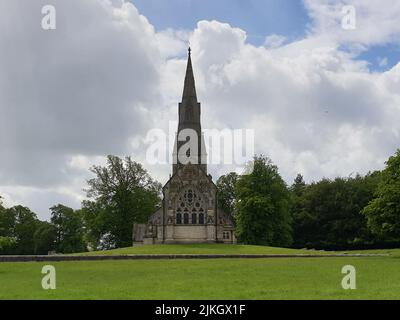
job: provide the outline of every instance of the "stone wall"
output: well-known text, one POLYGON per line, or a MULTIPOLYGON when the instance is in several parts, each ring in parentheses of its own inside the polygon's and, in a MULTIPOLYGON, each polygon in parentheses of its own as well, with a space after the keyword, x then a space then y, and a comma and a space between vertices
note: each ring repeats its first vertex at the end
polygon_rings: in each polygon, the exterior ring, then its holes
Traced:
POLYGON ((170 254, 148 255, 110 255, 88 256, 69 256, 65 255, 45 256, 0 256, 0 263, 13 262, 49 262, 72 261, 90 261, 113 260, 147 260, 170 259, 214 259, 237 258, 244 259, 267 258, 328 258, 330 257, 335 258, 339 257, 343 258, 345 257, 349 258, 360 257, 387 257, 391 255, 387 254, 331 254, 325 253, 327 254, 170 254))
POLYGON ((133 242, 142 242, 145 235, 146 229, 146 224, 134 224, 133 227, 133 232, 132 236, 133 238, 133 242))

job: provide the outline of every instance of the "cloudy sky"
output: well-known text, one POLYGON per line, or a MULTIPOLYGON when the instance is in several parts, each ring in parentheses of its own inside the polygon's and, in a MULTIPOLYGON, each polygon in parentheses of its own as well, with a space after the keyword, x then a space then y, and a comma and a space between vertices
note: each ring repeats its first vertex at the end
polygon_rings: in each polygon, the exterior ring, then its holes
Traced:
MULTIPOLYGON (((94 164, 102 164, 106 154, 130 155, 145 166, 159 182, 165 182, 170 172, 170 165, 150 165, 146 159, 149 131, 156 128, 168 130, 169 122, 177 118, 177 104, 181 98, 186 61, 187 43, 191 44, 199 99, 202 103, 203 128, 234 129, 246 128, 255 130, 255 151, 270 156, 289 184, 300 171, 308 182, 325 177, 345 176, 382 168, 386 159, 400 147, 400 2, 396 0, 306 0, 302 1, 284 0, 132 0, 0 0, 0 193, 7 205, 22 204, 31 208, 43 219, 49 218, 49 207, 59 202, 77 209, 84 198, 85 181, 90 175, 88 168, 94 164), (56 30, 42 30, 42 7, 50 4, 56 8, 56 30), (342 28, 343 10, 344 5, 353 5, 356 10, 356 27, 353 31, 342 28)), ((210 167, 215 179, 232 168, 228 166, 210 167)))

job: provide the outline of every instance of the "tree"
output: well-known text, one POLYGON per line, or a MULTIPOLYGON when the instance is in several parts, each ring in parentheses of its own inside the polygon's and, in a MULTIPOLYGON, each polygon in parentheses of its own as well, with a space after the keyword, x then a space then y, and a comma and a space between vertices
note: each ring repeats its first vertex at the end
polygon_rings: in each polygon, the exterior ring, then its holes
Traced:
POLYGON ((300 174, 298 174, 295 179, 294 182, 290 188, 290 191, 296 195, 297 196, 302 196, 302 195, 304 192, 306 185, 306 184, 302 175, 300 174))
POLYGON ((279 174, 278 169, 269 158, 257 155, 254 159, 254 169, 250 174, 244 175, 238 179, 235 192, 237 197, 236 213, 237 221, 237 234, 240 242, 247 244, 253 244, 279 246, 290 246, 292 239, 290 208, 290 195, 285 183, 279 174))
POLYGON ((113 236, 110 232, 113 228, 113 221, 112 216, 107 209, 107 207, 99 201, 83 201, 82 206, 82 214, 84 221, 86 231, 85 235, 85 239, 91 249, 102 250, 107 249, 111 249, 115 247, 115 240, 113 236))
POLYGON ((7 237, 11 237, 11 238, 15 236, 16 215, 14 210, 10 210, 6 209, 0 204, 0 236, 7 237))
POLYGON ((374 239, 368 230, 366 218, 361 213, 364 207, 372 198, 379 180, 379 173, 373 173, 363 177, 358 175, 354 178, 337 178, 333 180, 324 179, 306 186, 298 180, 291 188, 293 201, 292 212, 294 223, 293 227, 294 231, 294 246, 322 249, 350 249, 358 246, 369 245, 373 243, 374 239))
POLYGON ((216 183, 218 192, 217 197, 218 206, 225 212, 230 215, 234 218, 235 216, 234 212, 235 208, 235 202, 236 198, 235 193, 235 188, 239 175, 234 172, 228 174, 220 177, 216 183))
POLYGON ((290 189, 292 200, 292 204, 291 208, 293 221, 293 233, 294 245, 298 247, 304 246, 305 241, 307 241, 303 238, 309 236, 314 230, 309 230, 308 226, 313 225, 313 218, 305 209, 305 199, 304 195, 307 190, 307 186, 302 175, 298 174, 293 183, 290 189))
POLYGON ((17 206, 7 209, 0 206, 0 237, 2 242, 0 251, 6 254, 45 254, 53 248, 54 237, 52 238, 53 227, 47 222, 43 222, 37 219, 37 215, 28 208, 21 206, 17 206))
MULTIPOLYGON (((113 246, 118 247, 124 247, 132 245, 132 231, 134 223, 145 223, 160 203, 160 197, 161 185, 152 179, 145 169, 140 164, 135 162, 129 156, 124 159, 114 156, 107 156, 107 166, 92 166, 91 171, 95 174, 95 178, 88 180, 89 189, 87 191, 88 197, 93 199, 98 202, 97 207, 102 209, 97 212, 102 221, 97 221, 95 224, 102 234, 98 239, 106 236, 114 242, 113 246)), ((97 219, 92 217, 87 221, 89 227, 93 227, 93 223, 97 219)), ((97 213, 91 212, 92 216, 97 213)), ((89 214, 87 211, 85 217, 89 214)))
POLYGON ((34 250, 33 236, 35 232, 38 220, 37 215, 28 208, 19 205, 5 210, 8 210, 8 215, 16 217, 15 218, 14 237, 16 241, 16 253, 21 255, 28 254, 33 254, 34 250))
POLYGON ((52 224, 48 222, 44 221, 39 221, 35 232, 33 236, 34 250, 34 254, 38 254, 43 255, 48 254, 49 251, 55 250, 56 241, 57 233, 56 227, 52 224))
POLYGON ((73 209, 60 204, 51 208, 51 222, 55 229, 55 248, 57 252, 66 253, 70 253, 86 251, 86 246, 84 242, 84 236, 83 221, 81 215, 73 210, 73 209))
POLYGON ((0 255, 5 255, 14 254, 16 249, 16 243, 15 239, 8 237, 4 237, 0 236, 0 255))
POLYGON ((390 157, 386 163, 386 167, 382 173, 381 181, 378 186, 374 199, 367 205, 363 211, 368 220, 368 225, 372 232, 378 236, 383 240, 390 241, 400 241, 400 148, 394 156, 390 157))

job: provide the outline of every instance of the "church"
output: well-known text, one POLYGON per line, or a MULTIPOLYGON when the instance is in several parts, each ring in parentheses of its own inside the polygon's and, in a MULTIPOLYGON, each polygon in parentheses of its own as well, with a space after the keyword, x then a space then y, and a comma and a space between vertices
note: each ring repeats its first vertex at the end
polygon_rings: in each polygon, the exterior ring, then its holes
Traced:
POLYGON ((179 119, 178 130, 176 135, 173 156, 172 174, 169 180, 162 189, 163 193, 162 205, 150 218, 147 225, 143 226, 142 232, 138 232, 140 228, 134 225, 134 241, 141 241, 145 244, 199 243, 236 243, 234 223, 230 214, 226 213, 218 206, 217 195, 217 188, 210 175, 207 171, 207 156, 204 138, 201 126, 201 105, 198 101, 191 58, 191 50, 189 47, 187 66, 183 92, 182 101, 179 105, 179 119), (140 237, 137 233, 142 233, 140 237))

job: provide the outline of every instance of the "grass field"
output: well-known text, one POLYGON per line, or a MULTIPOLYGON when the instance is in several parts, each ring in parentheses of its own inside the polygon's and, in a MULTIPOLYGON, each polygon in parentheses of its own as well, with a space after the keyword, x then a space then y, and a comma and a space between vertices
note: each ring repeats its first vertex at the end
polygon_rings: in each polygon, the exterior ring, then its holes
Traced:
MULTIPOLYGON (((132 247, 118 249, 105 251, 97 251, 78 254, 79 255, 124 255, 147 254, 309 254, 315 254, 319 255, 323 254, 340 253, 343 252, 334 252, 310 250, 298 249, 291 249, 261 246, 218 244, 197 244, 185 245, 174 244, 170 245, 150 245, 146 246, 140 245, 132 247)), ((345 251, 348 253, 378 253, 396 255, 400 255, 400 249, 387 249, 385 250, 345 251)))
MULTIPOLYGON (((42 276, 41 271, 42 266, 49 263, 0 263, 0 299, 186 299, 400 299, 400 250, 374 250, 367 253, 391 253, 390 257, 334 258, 294 258, 260 259, 186 260, 151 260, 64 262, 50 263, 57 268, 57 290, 42 290, 41 283, 42 276), (342 266, 351 264, 357 269, 357 290, 342 290, 341 283, 343 276, 341 272, 342 266)), ((133 252, 148 253, 211 253, 251 253, 259 253, 265 249, 269 253, 287 253, 287 249, 239 246, 203 245, 189 246, 147 246, 122 249, 108 253, 128 254, 133 252)))
POLYGON ((303 254, 321 254, 321 251, 309 250, 301 250, 261 246, 241 245, 217 244, 192 244, 188 245, 173 244, 169 245, 140 245, 112 250, 91 252, 78 254, 79 255, 123 255, 146 254, 303 254))

